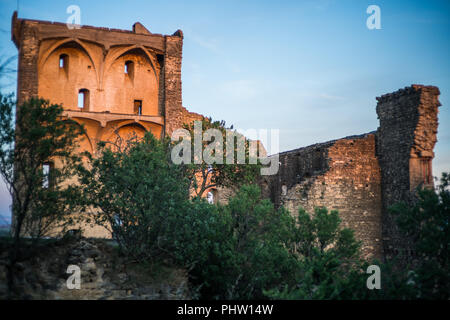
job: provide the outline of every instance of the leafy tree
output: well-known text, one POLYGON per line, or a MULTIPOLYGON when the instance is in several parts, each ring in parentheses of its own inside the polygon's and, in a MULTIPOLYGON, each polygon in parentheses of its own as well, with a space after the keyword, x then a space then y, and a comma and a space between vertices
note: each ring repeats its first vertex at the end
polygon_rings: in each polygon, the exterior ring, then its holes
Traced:
MULTIPOLYGON (((226 207, 211 205, 199 197, 189 198, 189 181, 186 176, 186 167, 173 164, 170 160, 172 148, 167 141, 156 140, 149 132, 142 140, 136 138, 120 143, 101 143, 96 157, 88 156, 88 163, 80 167, 79 174, 90 222, 103 226, 109 230, 124 254, 137 261, 147 261, 157 257, 187 268, 193 284, 199 288, 203 298, 250 298, 254 296, 262 297, 262 289, 266 284, 273 283, 287 274, 286 267, 280 267, 280 261, 287 261, 291 258, 284 246, 284 237, 288 234, 287 225, 292 219, 287 211, 276 211, 270 201, 261 199, 259 189, 255 186, 243 187, 240 193, 226 207)), ((242 172, 238 171, 235 183, 243 178, 242 172)), ((231 171, 227 173, 229 181, 233 180, 231 171)), ((208 188, 206 182, 203 187, 208 188)))
POLYGON ((127 255, 139 261, 146 260, 164 254, 171 254, 170 249, 176 244, 172 235, 179 223, 178 219, 183 215, 188 201, 187 182, 182 176, 181 169, 169 161, 169 157, 167 141, 157 140, 151 133, 147 133, 142 139, 133 138, 116 147, 100 142, 98 157, 89 156, 87 165, 79 168, 80 181, 82 186, 88 212, 88 221, 105 227, 112 235, 113 239, 117 241, 122 251, 127 255))
POLYGON ((285 282, 294 269, 295 261, 285 247, 288 242, 291 225, 293 221, 289 213, 285 209, 275 210, 273 205, 268 199, 261 199, 260 190, 256 185, 244 185, 229 202, 226 206, 218 206, 220 219, 216 220, 216 230, 207 249, 206 260, 191 272, 194 277, 194 282, 202 286, 201 290, 202 298, 209 299, 256 299, 264 297, 262 291, 266 287, 285 282))
MULTIPOLYGON (((232 144, 232 150, 222 150, 222 155, 216 154, 214 149, 211 154, 223 159, 222 163, 212 163, 208 164, 204 160, 199 164, 195 162, 195 156, 194 144, 191 145, 191 160, 189 164, 183 164, 184 175, 189 180, 189 187, 195 196, 202 197, 205 192, 211 188, 218 187, 223 187, 236 189, 245 184, 253 183, 259 176, 260 169, 261 165, 257 160, 257 164, 250 164, 250 153, 249 155, 250 140, 239 134, 233 130, 233 126, 227 128, 225 121, 213 121, 209 118, 204 118, 201 122, 201 127, 203 131, 210 129, 216 129, 220 131, 222 135, 223 146, 226 146, 227 132, 236 134, 237 138, 232 144), (239 138, 245 148, 245 155, 244 153, 245 164, 240 164, 237 162, 239 151, 239 138), (234 162, 231 164, 226 164, 226 157, 227 153, 233 153, 234 162)), ((184 129, 188 130, 191 137, 191 141, 194 141, 194 132, 195 124, 184 124, 184 129)), ((211 137, 211 141, 202 142, 202 152, 207 147, 213 147, 217 141, 211 137)))
MULTIPOLYGON (((426 263, 419 271, 399 269, 392 262, 368 261, 361 258, 358 241, 356 241, 351 230, 340 227, 340 219, 336 210, 329 212, 324 208, 316 208, 313 216, 300 209, 295 229, 292 252, 298 259, 294 275, 295 279, 293 286, 286 283, 280 283, 278 287, 264 291, 267 296, 276 299, 380 299, 414 299, 422 297, 418 291, 417 287, 423 288, 423 279, 433 279, 433 283, 447 284, 445 274, 441 270, 435 274, 429 272, 437 269, 436 266, 427 270, 430 266, 426 263), (376 265, 380 267, 381 273, 381 288, 372 290, 367 289, 367 280, 369 276, 366 271, 370 265, 376 265)), ((401 208, 405 219, 410 219, 412 215, 401 208)))
POLYGON ((17 259, 19 253, 21 236, 26 235, 36 238, 49 235, 57 227, 64 227, 66 217, 71 211, 76 202, 77 190, 66 180, 73 176, 75 166, 79 158, 75 153, 77 142, 84 129, 72 120, 66 120, 62 118, 63 108, 59 105, 51 104, 46 100, 34 98, 27 101, 16 110, 16 121, 15 126, 13 117, 15 104, 10 96, 0 95, 0 172, 13 199, 12 208, 13 221, 12 228, 14 245, 11 252, 10 271, 17 259), (42 170, 47 163, 52 170, 48 174, 42 170))
POLYGON ((336 210, 330 212, 325 208, 316 208, 313 215, 308 214, 304 209, 300 208, 293 233, 293 244, 291 251, 297 258, 297 266, 295 272, 295 285, 283 284, 277 288, 265 291, 268 297, 282 299, 347 299, 353 297, 355 285, 366 290, 364 272, 360 255, 360 243, 355 240, 352 229, 340 228, 341 221, 336 210))
POLYGON ((186 268, 199 284, 204 282, 195 278, 206 265, 209 257, 209 250, 223 240, 224 234, 225 218, 219 213, 218 208, 199 198, 189 199, 188 182, 183 176, 182 168, 170 161, 170 147, 167 141, 157 140, 151 133, 147 133, 142 140, 135 137, 117 144, 99 143, 100 148, 97 157, 88 156, 89 162, 78 169, 84 196, 89 222, 105 227, 118 243, 122 253, 127 257, 135 261, 145 263, 155 259, 186 268))
POLYGON ((75 165, 79 159, 75 152, 78 140, 84 131, 82 127, 72 120, 63 120, 62 115, 63 109, 60 105, 50 104, 47 100, 33 98, 23 104, 17 111, 16 123, 14 127, 13 113, 14 104, 10 97, 1 96, 0 109, 0 143, 2 147, 0 151, 0 172, 6 183, 13 200, 12 210, 14 219, 13 232, 17 242, 23 233, 36 238, 49 235, 52 229, 61 222, 66 214, 71 213, 68 204, 72 204, 76 190, 70 183, 62 183, 73 176, 75 165), (43 171, 43 166, 48 164, 51 171, 47 173, 43 171))
POLYGON ((412 282, 417 290, 416 297, 424 299, 449 299, 450 295, 450 211, 450 193, 449 189, 450 181, 450 173, 443 173, 439 185, 436 190, 430 189, 424 189, 418 190, 418 200, 415 206, 410 207, 403 203, 397 204, 391 208, 391 213, 397 217, 397 222, 400 229, 404 234, 412 240, 413 248, 417 261, 411 268, 410 272, 413 276, 412 282))

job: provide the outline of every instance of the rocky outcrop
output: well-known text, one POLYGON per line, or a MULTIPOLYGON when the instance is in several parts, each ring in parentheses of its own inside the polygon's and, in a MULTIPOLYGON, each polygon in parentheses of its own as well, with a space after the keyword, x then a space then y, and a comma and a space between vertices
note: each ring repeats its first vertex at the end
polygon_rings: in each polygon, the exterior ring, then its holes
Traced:
MULTIPOLYGON (((108 299, 159 300, 186 299, 190 298, 186 273, 182 270, 164 266, 159 263, 136 264, 127 262, 118 253, 117 249, 110 240, 76 239, 52 240, 36 245, 29 245, 24 248, 23 257, 16 265, 15 274, 15 284, 18 294, 15 298, 22 299, 68 299, 72 300, 85 299, 108 299), (80 267, 80 289, 68 289, 67 280, 73 273, 67 273, 68 265, 74 265, 80 267)), ((6 243, 1 243, 0 266, 0 299, 8 298, 6 275, 7 255, 8 251, 6 243)))

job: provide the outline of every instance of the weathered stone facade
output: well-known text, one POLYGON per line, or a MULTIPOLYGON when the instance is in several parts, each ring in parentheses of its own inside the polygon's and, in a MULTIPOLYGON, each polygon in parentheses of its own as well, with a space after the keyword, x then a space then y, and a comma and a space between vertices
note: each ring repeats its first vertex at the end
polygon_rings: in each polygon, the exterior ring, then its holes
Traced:
POLYGON ((366 257, 391 258, 401 250, 409 252, 408 240, 401 237, 392 218, 388 213, 388 208, 398 202, 412 203, 415 199, 415 191, 418 186, 433 187, 431 162, 434 156, 433 149, 435 144, 438 124, 437 118, 439 103, 439 88, 431 86, 413 85, 395 92, 378 97, 377 113, 380 120, 380 125, 377 131, 314 145, 286 152, 280 153, 280 168, 278 174, 264 178, 262 184, 264 194, 272 199, 277 206, 284 205, 295 215, 301 206, 311 213, 315 207, 324 206, 331 210, 339 210, 344 226, 353 229, 357 238, 363 242, 363 252, 366 257))
POLYGON ((263 184, 265 193, 273 200, 276 206, 284 205, 291 213, 296 214, 300 206, 309 212, 313 212, 315 207, 324 206, 331 210, 338 210, 344 226, 353 229, 357 238, 363 240, 363 252, 368 255, 381 256, 382 251, 381 236, 381 203, 380 170, 375 153, 375 133, 371 133, 364 135, 351 137, 319 144, 286 152, 280 154, 280 164, 279 173, 274 176, 267 176, 263 184))
POLYGON ((54 103, 62 104, 65 110, 65 115, 83 124, 87 130, 86 140, 82 147, 92 152, 97 141, 110 139, 114 132, 125 133, 131 131, 139 133, 150 131, 157 137, 170 133, 188 120, 201 119, 201 115, 190 113, 182 106, 181 67, 183 35, 179 29, 172 35, 153 34, 138 22, 131 31, 83 26, 77 29, 69 29, 66 24, 24 19, 18 19, 15 12, 12 21, 12 39, 19 50, 18 95, 19 105, 30 96, 44 97, 54 103), (79 101, 80 93, 86 96, 81 107, 79 101), (136 108, 136 102, 140 104, 140 108, 136 108))
MULTIPOLYGON (((180 127, 185 123, 204 118, 200 115, 188 112, 182 105, 181 70, 183 35, 180 29, 172 35, 153 34, 138 22, 133 25, 132 31, 84 26, 70 30, 66 24, 24 19, 19 19, 15 12, 12 18, 12 39, 19 50, 18 83, 18 105, 33 96, 43 97, 53 103, 62 104, 64 109, 64 115, 85 126, 86 134, 80 142, 80 151, 95 152, 98 141, 114 141, 119 135, 123 138, 133 135, 141 136, 150 131, 157 137, 161 137, 180 127)), ((85 227, 86 236, 109 236, 104 229, 97 227, 85 227)))
MULTIPOLYGON (((97 141, 114 139, 115 134, 125 135, 132 132, 143 135, 147 130, 159 137, 170 133, 185 124, 204 117, 186 110, 182 105, 181 63, 182 59, 183 33, 179 30, 172 35, 153 34, 137 22, 130 31, 84 26, 77 29, 69 29, 66 24, 20 19, 14 13, 12 21, 12 38, 19 50, 18 99, 19 104, 32 96, 41 96, 53 102, 63 104, 66 116, 84 125, 87 131, 80 150, 94 152, 97 141), (83 100, 80 104, 80 93, 83 100)), ((377 131, 314 145, 286 152, 280 153, 280 168, 276 175, 263 177, 261 184, 264 196, 271 198, 276 206, 284 205, 295 215, 300 206, 311 212, 317 205, 339 210, 344 226, 354 229, 357 238, 363 242, 364 255, 380 258, 395 255, 397 250, 408 247, 406 240, 400 237, 394 223, 387 213, 388 207, 399 201, 411 203, 414 199, 415 188, 421 185, 433 186, 431 162, 434 156, 433 150, 436 140, 439 89, 431 86, 413 85, 396 92, 379 97, 376 110, 381 123, 377 131)), ((232 191, 220 189, 214 198, 220 202, 225 202, 232 191)), ((103 236, 100 230, 86 227, 85 236, 103 236)))
POLYGON ((411 204, 415 199, 415 191, 418 186, 432 187, 434 184, 432 172, 432 160, 434 156, 433 150, 437 140, 436 136, 438 124, 439 88, 432 86, 412 85, 412 86, 378 97, 377 112, 380 123, 377 133, 377 154, 381 169, 381 180, 383 215, 382 227, 384 248, 384 253, 388 258, 397 255, 399 250, 408 250, 408 241, 400 236, 396 226, 391 216, 386 214, 388 207, 400 201, 411 204))

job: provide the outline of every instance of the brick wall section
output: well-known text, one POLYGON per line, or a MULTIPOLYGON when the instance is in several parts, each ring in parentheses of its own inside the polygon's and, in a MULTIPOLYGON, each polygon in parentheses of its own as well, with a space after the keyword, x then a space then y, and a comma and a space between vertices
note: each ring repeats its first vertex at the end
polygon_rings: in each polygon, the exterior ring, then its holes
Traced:
POLYGON ((410 255, 409 240, 401 236, 392 216, 388 212, 388 208, 399 201, 412 204, 415 200, 415 188, 421 184, 432 186, 434 181, 425 181, 424 170, 430 170, 429 174, 431 175, 431 160, 434 156, 433 149, 436 142, 438 105, 440 105, 438 98, 439 94, 439 88, 431 86, 413 85, 395 92, 378 97, 377 112, 380 123, 377 134, 377 152, 381 169, 382 195, 383 225, 382 231, 384 251, 387 259, 397 256, 400 250, 405 250, 410 255), (430 162, 430 168, 419 168, 428 161, 430 162))
POLYGON ((313 212, 315 207, 325 206, 330 210, 338 210, 342 221, 342 226, 354 229, 356 238, 362 241, 362 249, 364 257, 382 257, 381 234, 381 200, 380 171, 377 159, 375 155, 375 133, 370 133, 314 145, 280 154, 280 169, 277 175, 266 178, 263 184, 264 193, 270 196, 277 206, 283 205, 295 216, 300 206, 309 212, 313 212))
POLYGON ((182 86, 181 75, 182 57, 183 35, 180 29, 171 36, 165 36, 165 43, 166 46, 165 51, 164 79, 165 85, 164 92, 165 102, 164 106, 165 124, 165 133, 169 135, 175 130, 182 127, 183 124, 192 122, 196 120, 201 120, 205 117, 199 114, 190 112, 182 106, 182 86))
MULTIPOLYGON (((410 190, 414 190, 419 184, 424 183, 429 186, 434 186, 433 179, 428 182, 423 180, 423 170, 417 170, 421 159, 427 159, 432 160, 434 157, 434 147, 437 141, 438 117, 438 107, 441 105, 439 101, 439 89, 436 87, 428 87, 415 85, 414 88, 421 91, 420 102, 418 106, 418 120, 414 132, 414 143, 411 150, 410 171, 410 190)), ((432 173, 431 166, 429 172, 432 173)))
POLYGON ((164 90, 165 100, 165 133, 170 134, 177 128, 177 124, 180 120, 182 109, 182 90, 181 75, 182 53, 182 48, 183 40, 182 33, 179 33, 180 36, 170 36, 165 38, 165 61, 164 70, 165 86, 164 90))
POLYGON ((164 59, 164 55, 157 55, 157 58, 160 66, 161 66, 159 74, 158 95, 158 115, 162 116, 163 118, 165 115, 165 76, 164 59))
POLYGON ((182 106, 177 108, 171 108, 170 118, 166 117, 167 121, 166 124, 169 123, 166 127, 167 128, 166 133, 170 135, 173 131, 177 129, 182 128, 184 124, 190 124, 195 121, 202 121, 204 118, 204 116, 200 114, 188 111, 185 107, 182 106))
MULTIPOLYGON (((36 35, 35 25, 38 23, 31 22, 27 23, 21 22, 18 26, 18 28, 11 28, 15 31, 12 35, 12 37, 15 42, 19 52, 18 65, 18 82, 17 87, 18 105, 20 105, 29 98, 38 94, 38 79, 37 64, 39 49, 39 42, 36 35), (15 41, 15 39, 24 39, 20 42, 15 41)), ((17 17, 17 13, 14 12, 12 24, 14 27, 17 17)))

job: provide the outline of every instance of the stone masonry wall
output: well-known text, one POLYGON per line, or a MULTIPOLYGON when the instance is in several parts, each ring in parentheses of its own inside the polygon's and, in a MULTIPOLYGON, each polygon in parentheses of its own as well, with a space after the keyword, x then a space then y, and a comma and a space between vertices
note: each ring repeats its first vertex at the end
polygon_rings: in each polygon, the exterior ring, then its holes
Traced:
MULTIPOLYGON (((37 64, 39 48, 39 43, 34 31, 33 24, 23 24, 18 32, 12 35, 13 39, 19 36, 24 39, 18 47, 19 54, 18 63, 18 83, 17 87, 18 105, 19 105, 29 98, 38 94, 38 80, 37 64)), ((17 16, 16 12, 13 17, 13 25, 17 16)))
POLYGON ((280 154, 280 167, 277 175, 266 177, 263 183, 263 194, 270 197, 277 206, 284 205, 294 216, 298 211, 299 207, 303 207, 309 213, 313 212, 315 207, 325 206, 330 210, 338 210, 342 221, 342 226, 354 229, 356 238, 362 241, 362 250, 365 257, 382 258, 381 233, 381 201, 380 170, 375 153, 375 133, 360 135, 319 144, 286 152, 280 154))
POLYGON ((383 223, 383 241, 385 254, 388 259, 398 255, 401 250, 409 256, 411 255, 409 240, 401 236, 393 218, 388 212, 388 208, 398 202, 412 204, 415 200, 415 189, 420 186, 433 187, 431 162, 434 156, 433 148, 437 140, 436 136, 438 123, 437 118, 439 102, 439 88, 431 86, 413 85, 395 92, 378 97, 377 112, 380 123, 377 134, 377 155, 379 159, 381 171, 383 223))
POLYGON ((164 77, 165 86, 164 91, 165 104, 164 108, 165 124, 165 133, 170 136, 173 131, 182 127, 183 124, 187 124, 197 120, 202 120, 204 116, 196 113, 190 112, 182 106, 182 88, 181 75, 182 57, 183 35, 182 31, 178 30, 173 36, 166 36, 165 41, 165 54, 164 77))
POLYGON ((182 52, 183 37, 181 31, 179 31, 178 36, 166 37, 166 41, 165 64, 164 68, 165 88, 164 94, 165 96, 165 133, 169 135, 175 130, 181 126, 182 122, 184 122, 184 115, 188 112, 182 106, 182 91, 181 74, 182 52))
MULTIPOLYGON (((125 138, 134 134, 141 136, 150 131, 157 137, 169 134, 184 123, 203 118, 201 115, 188 112, 182 105, 181 70, 183 35, 179 29, 173 35, 163 35, 151 33, 141 23, 135 23, 132 30, 123 30, 86 26, 74 29, 70 29, 63 23, 25 19, 18 19, 16 11, 12 18, 11 36, 19 52, 18 73, 18 106, 29 98, 38 96, 62 105, 64 109, 63 115, 76 121, 87 128, 78 152, 95 152, 98 141, 110 141, 116 139, 118 134, 125 138), (81 108, 78 104, 80 90, 87 90, 88 94, 81 108), (136 109, 135 102, 141 101, 141 109, 136 109), (127 63, 132 65, 128 70, 127 63)), ((108 233, 85 224, 83 228, 86 236, 109 237, 108 233)))
POLYGON ((401 252, 406 254, 403 258, 413 257, 409 240, 400 234, 393 217, 388 213, 388 208, 398 202, 413 204, 416 199, 416 187, 433 187, 432 164, 438 124, 439 88, 431 86, 413 85, 378 98, 377 113, 380 120, 380 125, 377 131, 368 134, 340 139, 286 152, 280 154, 280 168, 278 174, 274 176, 264 177, 261 183, 264 196, 270 197, 277 206, 285 206, 292 214, 296 214, 300 206, 313 213, 314 207, 324 206, 331 210, 339 210, 344 226, 355 230, 355 236, 363 242, 363 252, 366 257, 372 257, 391 259, 401 252))

